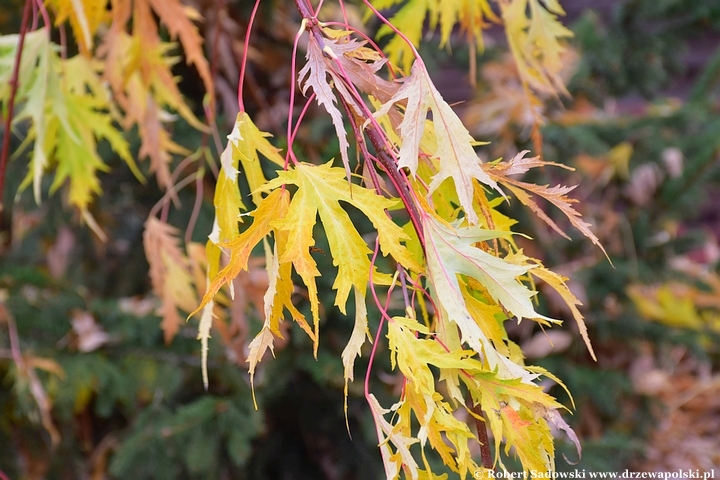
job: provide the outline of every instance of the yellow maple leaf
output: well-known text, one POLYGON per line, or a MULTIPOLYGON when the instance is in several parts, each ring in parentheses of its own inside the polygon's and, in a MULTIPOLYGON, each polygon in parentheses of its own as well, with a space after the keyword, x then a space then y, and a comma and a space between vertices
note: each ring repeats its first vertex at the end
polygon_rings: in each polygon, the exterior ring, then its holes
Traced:
POLYGON ((291 297, 293 289, 291 277, 291 263, 280 264, 278 258, 278 244, 284 244, 284 240, 277 240, 272 250, 264 239, 264 245, 269 278, 269 285, 264 297, 264 314, 265 318, 261 330, 248 345, 248 359, 251 384, 254 385, 254 375, 256 366, 268 348, 274 353, 273 346, 275 337, 282 338, 282 334, 279 326, 283 319, 283 312, 285 308, 290 312, 293 318, 308 335, 313 340, 314 334, 303 316, 292 303, 291 297))
POLYGON ((440 13, 439 11, 441 38, 441 47, 449 42, 452 31, 456 24, 460 22, 461 30, 465 32, 468 38, 468 43, 474 41, 478 49, 482 51, 484 44, 482 34, 482 30, 490 25, 488 22, 492 22, 497 23, 499 20, 487 0, 445 0, 439 2, 440 13))
MULTIPOLYGON (((410 451, 410 446, 418 442, 418 440, 407 436, 406 432, 401 432, 386 420, 383 416, 392 411, 382 407, 373 394, 369 394, 368 401, 375 424, 381 453, 386 474, 387 480, 394 480, 398 478, 401 465, 407 468, 410 477, 414 480, 418 480, 418 465, 410 451), (394 454, 388 444, 392 444, 397 450, 394 454)), ((392 410, 396 410, 400 405, 395 405, 392 410)))
POLYGON ((578 308, 582 304, 575 295, 571 292, 566 283, 567 278, 548 269, 538 260, 525 256, 521 250, 507 256, 506 260, 512 263, 520 265, 530 265, 533 267, 528 271, 531 275, 544 282, 558 293, 570 310, 577 325, 580 333, 593 359, 597 359, 588 335, 587 328, 584 321, 584 317, 578 308))
POLYGON ((526 407, 521 407, 519 411, 507 404, 500 406, 499 412, 506 441, 505 448, 507 454, 512 446, 521 461, 524 470, 536 472, 554 471, 555 467, 554 458, 554 448, 550 428, 545 421, 534 418, 531 411, 526 407))
MULTIPOLYGON (((540 386, 517 379, 502 379, 493 372, 478 372, 472 378, 462 377, 473 397, 473 401, 480 404, 495 438, 495 450, 499 453, 501 444, 504 438, 506 454, 514 446, 521 459, 524 469, 531 470, 545 471, 554 469, 554 462, 552 436, 545 416, 535 413, 541 410, 555 410, 563 408, 553 397, 544 392, 540 386)), ((499 455, 496 455, 496 461, 502 466, 499 455)))
POLYGON ((258 189, 266 183, 258 153, 259 152, 279 166, 283 166, 284 162, 277 149, 270 144, 267 139, 268 134, 259 131, 245 111, 237 115, 236 121, 225 149, 221 155, 221 169, 214 195, 215 219, 212 232, 209 237, 214 244, 234 240, 239 235, 238 226, 240 210, 246 210, 241 198, 239 186, 237 182, 240 163, 242 163, 244 175, 248 182, 255 205, 260 205, 262 197, 258 189))
POLYGON ((356 310, 354 326, 349 340, 341 355, 344 369, 344 392, 345 402, 344 407, 347 416, 348 383, 354 380, 354 374, 353 370, 355 359, 361 355, 361 349, 364 344, 366 336, 372 341, 368 328, 367 309, 364 296, 357 287, 354 287, 355 306, 356 310))
MULTIPOLYGON (((430 30, 434 30, 438 20, 439 3, 435 0, 410 0, 390 18, 390 23, 401 32, 413 45, 418 46, 422 37, 425 17, 429 17, 430 30)), ((415 57, 412 46, 408 44, 403 38, 393 33, 393 29, 384 23, 377 33, 378 38, 393 34, 385 49, 391 62, 399 66, 407 73, 410 69, 415 57)), ((375 8, 382 10, 402 2, 402 0, 377 0, 372 2, 375 8)))
MULTIPOLYGON (((277 189, 269 194, 251 214, 254 220, 252 224, 235 239, 229 242, 221 243, 220 246, 226 248, 230 251, 230 258, 228 264, 218 272, 216 276, 212 278, 200 304, 190 315, 191 316, 200 311, 207 303, 211 301, 222 287, 232 281, 238 275, 240 271, 248 269, 248 261, 253 248, 272 231, 271 223, 278 218, 282 218, 287 210, 289 193, 281 189, 277 189)), ((209 262, 212 266, 213 262, 210 258, 209 262)))
POLYGON ((700 330, 705 323, 698 312, 691 296, 679 285, 670 283, 653 288, 636 285, 631 285, 626 291, 642 317, 673 327, 686 328, 700 330))
MULTIPOLYGON (((397 4, 404 3, 390 18, 390 23, 405 35, 415 47, 419 46, 426 21, 431 32, 440 24, 440 47, 446 45, 449 41, 454 28, 459 22, 461 31, 465 32, 469 43, 473 43, 479 50, 483 48, 482 29, 488 26, 490 22, 498 22, 499 20, 487 0, 442 0, 409 0, 405 2, 401 0, 378 0, 373 2, 373 6, 380 10, 387 9, 397 4)), ((408 44, 387 25, 383 25, 378 31, 378 38, 393 34, 385 48, 392 63, 397 65, 407 72, 415 58, 412 47, 408 44)))
POLYGON ((198 328, 198 334, 197 339, 201 341, 201 366, 204 386, 207 391, 208 387, 209 381, 208 379, 207 360, 209 349, 208 343, 210 336, 210 332, 212 325, 214 305, 215 307, 214 301, 210 300, 205 306, 202 313, 198 328))
MULTIPOLYGON (((240 211, 246 209, 240 197, 240 188, 237 183, 239 159, 234 153, 237 148, 237 143, 243 140, 240 134, 239 114, 232 131, 228 137, 228 142, 220 156, 220 172, 215 189, 215 195, 213 199, 213 205, 215 209, 215 220, 209 238, 214 243, 234 241, 240 233, 238 226, 240 211)), ((261 204, 257 200, 256 205, 261 204)))
POLYGON ((288 242, 284 251, 280 252, 280 263, 292 262, 308 288, 314 316, 317 320, 318 310, 317 290, 314 278, 320 275, 309 249, 314 245, 313 230, 318 214, 325 229, 334 264, 339 270, 333 286, 337 291, 335 303, 343 313, 351 287, 356 286, 364 296, 369 279, 370 269, 369 248, 344 209, 339 205, 340 201, 353 205, 366 215, 377 229, 380 246, 385 255, 390 254, 399 262, 411 269, 419 268, 407 250, 400 242, 408 239, 404 231, 387 216, 385 210, 394 206, 397 202, 382 197, 367 188, 348 184, 343 169, 332 167, 331 162, 318 166, 301 162, 291 170, 279 172, 279 176, 266 184, 262 190, 270 190, 286 184, 298 185, 298 191, 293 195, 288 214, 272 223, 274 228, 288 233, 288 242))

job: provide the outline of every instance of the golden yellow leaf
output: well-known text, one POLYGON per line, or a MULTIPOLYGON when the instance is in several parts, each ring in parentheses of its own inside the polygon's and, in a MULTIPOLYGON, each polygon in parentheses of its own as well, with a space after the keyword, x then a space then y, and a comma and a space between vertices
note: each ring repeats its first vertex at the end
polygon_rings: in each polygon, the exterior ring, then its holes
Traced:
POLYGON ((504 0, 499 2, 509 45, 516 62, 521 77, 524 83, 538 92, 553 95, 560 93, 567 94, 560 72, 563 67, 561 56, 563 50, 562 39, 572 37, 573 33, 558 21, 557 16, 565 13, 557 1, 548 2, 541 4, 539 0, 504 0))
POLYGON ((251 215, 254 220, 252 224, 234 240, 220 245, 230 250, 230 258, 228 263, 211 281, 199 305, 190 315, 194 315, 213 299, 222 286, 230 282, 243 270, 248 270, 248 260, 253 249, 258 243, 272 231, 271 223, 278 218, 282 218, 287 210, 289 193, 279 188, 268 195, 251 215))
MULTIPOLYGON (((375 424, 380 448, 387 479, 394 480, 398 478, 401 465, 408 469, 410 477, 414 480, 418 480, 418 466, 410 451, 409 447, 419 441, 400 432, 383 417, 392 410, 384 409, 380 404, 372 393, 367 397, 375 424), (394 454, 388 444, 392 444, 396 450, 394 454)), ((393 409, 397 409, 397 404, 393 409)))
POLYGON ((279 167, 283 167, 285 162, 278 149, 273 146, 267 139, 270 135, 259 130, 252 121, 246 112, 240 112, 236 119, 237 138, 231 133, 231 142, 233 146, 233 157, 237 156, 242 164, 243 173, 248 182, 254 204, 259 205, 261 198, 259 191, 267 181, 263 173, 259 153, 279 167))
POLYGON ((339 202, 345 202, 357 208, 369 218, 378 232, 379 243, 384 254, 393 256, 398 262, 411 269, 419 268, 401 241, 408 239, 404 231, 387 216, 385 210, 394 206, 395 202, 377 195, 374 191, 355 185, 348 184, 342 169, 332 167, 330 163, 318 166, 300 163, 294 169, 279 172, 279 177, 267 183, 263 190, 275 189, 282 185, 293 184, 298 186, 298 191, 294 194, 287 215, 273 223, 273 228, 289 233, 286 249, 280 252, 280 263, 292 262, 308 288, 314 315, 317 315, 317 291, 314 278, 319 275, 315 262, 310 254, 310 247, 314 246, 313 229, 318 213, 326 232, 334 264, 339 269, 333 288, 337 290, 335 303, 343 313, 350 288, 355 285, 364 296, 370 273, 370 249, 339 202))

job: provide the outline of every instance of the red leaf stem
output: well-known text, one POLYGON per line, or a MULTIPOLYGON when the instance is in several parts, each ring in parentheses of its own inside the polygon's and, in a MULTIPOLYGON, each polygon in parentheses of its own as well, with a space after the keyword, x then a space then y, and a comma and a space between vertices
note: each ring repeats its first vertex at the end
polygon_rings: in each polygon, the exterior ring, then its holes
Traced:
POLYGON ((2 151, 0 154, 0 213, 4 209, 3 196, 5 179, 11 134, 11 126, 14 110, 15 99, 17 92, 20 63, 24 44, 31 7, 33 0, 26 0, 22 17, 18 43, 13 67, 13 71, 10 83, 11 88, 10 95, 8 102, 7 116, 5 120, 5 126, 2 147, 2 151))

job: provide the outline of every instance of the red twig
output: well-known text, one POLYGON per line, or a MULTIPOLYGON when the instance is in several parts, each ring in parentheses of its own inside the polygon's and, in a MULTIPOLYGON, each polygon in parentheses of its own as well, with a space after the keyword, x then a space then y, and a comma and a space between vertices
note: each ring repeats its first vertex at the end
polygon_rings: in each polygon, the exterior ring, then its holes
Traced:
POLYGON ((411 49, 415 58, 415 60, 424 66, 424 63, 413 43, 408 39, 408 37, 399 30, 386 18, 367 0, 362 0, 365 4, 374 14, 378 18, 386 25, 397 35, 404 41, 406 42, 411 49))
POLYGON ((325 46, 324 39, 318 27, 318 20, 308 0, 294 0, 297 8, 303 19, 307 21, 305 28, 314 37, 321 49, 325 46))
POLYGON ((37 8, 43 19, 44 23, 44 27, 49 34, 50 34, 52 23, 50 20, 49 14, 42 0, 36 0, 37 8))
POLYGON ((247 26, 242 59, 238 89, 238 103, 240 111, 245 111, 243 96, 243 90, 248 56, 250 36, 260 2, 260 0, 256 0, 247 26))
POLYGON ((2 151, 0 154, 0 212, 4 209, 3 198, 6 169, 9 155, 9 151, 11 132, 11 124, 13 116, 15 99, 17 92, 20 63, 32 4, 34 0, 26 0, 21 21, 21 25, 12 76, 10 82, 11 90, 8 102, 8 113, 5 122, 5 127, 2 146, 2 151))
MULTIPOLYGON (((348 17, 344 1, 343 0, 339 0, 339 2, 343 16, 343 17, 345 24, 348 24, 348 17)), ((319 7, 318 10, 319 12, 319 7)))
MULTIPOLYGON (((366 399, 369 399, 370 391, 370 387, 369 389, 372 367, 374 361, 377 349, 384 326, 384 321, 393 322, 392 318, 387 314, 387 309, 383 308, 375 290, 375 284, 373 280, 373 271, 371 267, 370 272, 370 280, 369 284, 370 290, 376 304, 380 310, 381 316, 372 349, 369 357, 364 384, 364 392, 366 399)), ((374 265, 379 251, 379 240, 376 236, 374 252, 371 263, 371 265, 374 265)), ((389 299, 390 290, 387 294, 389 299)))
POLYGON ((483 468, 492 469, 494 464, 489 444, 489 438, 487 430, 487 423, 484 415, 479 405, 475 405, 470 395, 468 397, 466 404, 470 411, 474 414, 473 416, 477 430, 478 440, 480 444, 481 460, 483 468))

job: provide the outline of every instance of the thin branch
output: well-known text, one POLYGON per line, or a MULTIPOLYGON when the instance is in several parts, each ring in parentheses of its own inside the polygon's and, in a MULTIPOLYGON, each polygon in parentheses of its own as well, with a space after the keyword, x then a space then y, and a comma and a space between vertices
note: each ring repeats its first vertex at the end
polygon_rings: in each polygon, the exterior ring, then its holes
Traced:
POLYGON ((52 24, 47 10, 45 7, 43 0, 36 0, 37 7, 40 13, 43 18, 44 23, 44 27, 49 35, 51 30, 52 24))
MULTIPOLYGON (((287 132, 287 149, 284 169, 287 170, 289 164, 289 160, 293 160, 293 164, 297 164, 297 159, 294 154, 293 149, 293 145, 294 135, 292 135, 293 127, 292 122, 295 103, 296 85, 296 60, 298 45, 300 39, 305 28, 306 21, 304 18, 301 26, 294 38, 291 60, 290 96, 288 109, 287 132)), ((310 100, 305 105, 301 117, 309 106, 310 100)), ((297 124, 298 126, 301 120, 299 117, 297 124)))
POLYGON ((316 96, 317 95, 313 92, 306 102, 298 117, 297 121, 292 132, 291 136, 288 137, 288 143, 287 150, 285 158, 284 170, 287 170, 289 165, 289 160, 292 160, 295 166, 299 162, 292 149, 296 137, 300 128, 301 123, 306 114, 309 107, 312 103, 316 96))
POLYGON ((369 139, 376 151, 376 157, 379 161, 381 166, 385 171, 396 189, 408 212, 421 244, 425 247, 424 234, 422 227, 421 217, 414 200, 413 195, 408 185, 408 180, 401 171, 397 168, 397 164, 385 145, 383 135, 377 128, 370 124, 364 128, 369 139))
MULTIPOLYGON (((157 213, 158 209, 162 208, 161 220, 165 221, 169 211, 169 203, 171 199, 182 187, 180 183, 176 184, 177 179, 184 169, 199 158, 201 152, 200 150, 188 156, 180 162, 171 175, 170 183, 164 195, 152 209, 149 216, 153 216, 157 213)), ((184 182, 183 186, 187 184, 184 182)))
MULTIPOLYGON (((364 384, 364 392, 366 399, 369 399, 370 393, 370 381, 372 368, 380 339, 384 326, 385 320, 392 323, 392 318, 388 315, 387 310, 382 308, 379 299, 375 290, 375 284, 373 280, 373 271, 371 267, 370 274, 370 283, 369 281, 370 290, 376 304, 380 311, 381 315, 380 320, 371 352, 368 361, 364 384)), ((377 237, 375 243, 375 247, 371 263, 371 265, 374 265, 379 251, 379 240, 377 237)))
POLYGON ((260 0, 256 0, 247 26, 244 45, 242 60, 238 90, 238 104, 240 111, 245 111, 243 99, 243 89, 247 63, 250 36, 260 2, 260 0))
POLYGON ((2 150, 0 154, 0 213, 4 208, 3 198, 4 194, 4 187, 11 134, 11 125, 13 117, 15 101, 17 93, 19 72, 24 43, 27 32, 27 25, 29 20, 31 8, 34 0, 26 0, 23 12, 18 42, 10 85, 11 87, 10 96, 8 102, 8 113, 5 122, 5 127, 2 146, 2 150))
POLYGON ((386 25, 408 45, 413 53, 416 62, 417 62, 424 67, 424 63, 413 43, 409 40, 407 36, 399 30, 371 4, 369 0, 363 0, 366 6, 373 12, 375 16, 379 19, 386 25))
POLYGON ((472 412, 477 431, 478 439, 480 446, 481 458, 482 466, 487 469, 493 468, 493 459, 489 444, 489 438, 487 430, 487 422, 480 406, 475 404, 474 403, 470 395, 469 394, 466 403, 467 408, 472 412))

